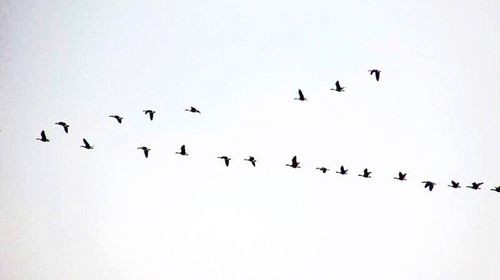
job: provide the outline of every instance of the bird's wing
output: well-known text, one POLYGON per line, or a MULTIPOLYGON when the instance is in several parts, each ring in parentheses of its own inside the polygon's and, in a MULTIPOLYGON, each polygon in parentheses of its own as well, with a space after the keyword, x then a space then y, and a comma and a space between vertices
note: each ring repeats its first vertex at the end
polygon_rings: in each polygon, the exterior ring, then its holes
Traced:
POLYGON ((181 153, 185 153, 185 145, 182 145, 181 148, 181 153))
POLYGON ((296 164, 297 163, 297 159, 295 155, 292 159, 292 164, 296 164))
POLYGON ((304 99, 304 96, 301 90, 299 89, 298 93, 300 98, 300 99, 304 99))
POLYGON ((340 88, 340 84, 339 81, 335 81, 337 82, 335 84, 337 88, 340 88))
POLYGON ((255 161, 251 161, 252 164, 255 168, 256 164, 255 161))
POLYGON ((90 145, 86 139, 84 138, 83 137, 83 141, 86 146, 90 146, 90 145))
POLYGON ((381 72, 377 71, 375 73, 376 80, 379 81, 380 73, 381 72))
POLYGON ((148 153, 150 152, 146 149, 143 150, 146 158, 148 158, 148 153))
POLYGON ((68 126, 64 126, 64 130, 67 134, 68 132, 68 126))
POLYGON ((42 130, 41 135, 42 139, 47 137, 46 136, 46 135, 44 130, 42 130))

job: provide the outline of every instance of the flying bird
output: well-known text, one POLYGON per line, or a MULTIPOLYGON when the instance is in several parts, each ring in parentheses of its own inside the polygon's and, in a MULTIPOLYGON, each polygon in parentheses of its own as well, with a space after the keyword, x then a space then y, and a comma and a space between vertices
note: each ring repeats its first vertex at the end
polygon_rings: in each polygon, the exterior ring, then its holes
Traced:
POLYGON ((152 110, 144 110, 142 111, 146 114, 149 114, 149 117, 152 122, 153 118, 153 117, 156 112, 152 110))
POLYGON ((64 122, 61 121, 54 124, 59 125, 63 127, 65 132, 68 133, 68 131, 69 125, 64 122))
POLYGON ((429 191, 432 191, 434 187, 436 184, 436 183, 429 181, 423 181, 422 183, 426 184, 424 186, 424 188, 429 188, 429 191))
POLYGON ((186 156, 189 154, 186 153, 185 146, 186 145, 182 145, 180 149, 180 152, 176 152, 176 154, 178 154, 186 156))
POLYGON ((293 168, 300 168, 299 164, 301 163, 297 162, 297 158, 295 155, 292 159, 292 164, 290 165, 291 164, 286 164, 286 166, 289 166, 293 168))
POLYGON ((341 87, 339 81, 337 80, 335 84, 335 88, 331 88, 330 90, 333 90, 339 92, 343 92, 345 87, 341 87))
POLYGON ((376 81, 379 81, 381 70, 373 69, 367 71, 371 72, 370 73, 370 75, 376 74, 375 75, 376 81))
POLYGON ((323 173, 327 173, 325 172, 329 171, 329 169, 325 167, 317 167, 316 169, 321 171, 323 173))
POLYGON ((344 166, 341 166, 340 169, 340 171, 336 171, 336 173, 338 173, 342 175, 346 175, 348 171, 348 169, 345 169, 344 166))
POLYGON ((299 98, 293 98, 296 100, 305 101, 308 99, 306 98, 305 98, 301 90, 300 89, 298 90, 299 98))
POLYGON ((451 183, 451 185, 447 185, 450 187, 455 188, 461 188, 461 187, 458 182, 456 182, 452 180, 451 183))
POLYGON ((51 141, 47 138, 44 130, 42 130, 41 133, 41 138, 37 138, 36 140, 39 140, 43 142, 47 142, 51 141))
POLYGON ((119 123, 121 124, 122 122, 123 117, 121 117, 117 115, 110 115, 109 117, 116 119, 118 122, 119 123))
POLYGON ((94 147, 95 146, 91 146, 88 141, 84 138, 83 139, 84 145, 80 146, 86 149, 93 149, 94 147))
POLYGON ((471 188, 475 190, 481 189, 478 187, 480 186, 484 183, 483 182, 479 183, 474 182, 473 181, 472 186, 467 186, 467 188, 471 188))
POLYGON ((190 112, 194 113, 198 113, 201 114, 201 112, 197 109, 196 108, 191 106, 190 109, 186 109, 184 110, 190 112))
POLYGON ((253 156, 249 156, 249 157, 248 159, 244 159, 245 161, 249 161, 255 168, 256 164, 256 160, 253 156))
POLYGON ((399 172, 398 177, 394 177, 394 179, 402 181, 406 180, 406 173, 399 172))
POLYGON ((139 149, 143 150, 145 157, 148 158, 149 151, 152 150, 144 146, 136 148, 139 149))
POLYGON ((500 192, 500 186, 497 187, 493 189, 490 189, 493 191, 500 192))
POLYGON ((370 174, 373 172, 369 172, 367 168, 366 167, 363 171, 363 174, 359 174, 357 175, 365 178, 371 178, 370 174))
POLYGON ((225 164, 228 168, 229 165, 229 161, 232 159, 226 156, 221 156, 217 158, 222 159, 223 159, 225 163, 225 164))

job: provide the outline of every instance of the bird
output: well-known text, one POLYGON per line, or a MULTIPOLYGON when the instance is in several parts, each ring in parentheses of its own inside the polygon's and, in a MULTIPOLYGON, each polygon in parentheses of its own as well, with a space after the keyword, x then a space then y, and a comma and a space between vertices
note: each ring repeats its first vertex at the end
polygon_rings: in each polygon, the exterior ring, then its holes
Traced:
POLYGON ((480 186, 484 183, 483 182, 479 183, 474 182, 473 181, 472 186, 468 186, 466 187, 471 188, 475 190, 481 189, 478 187, 480 186))
POLYGON ((115 118, 118 122, 119 123, 120 123, 121 125, 123 117, 121 117, 117 115, 111 115, 108 117, 115 118))
POLYGON ((290 165, 291 164, 287 164, 285 165, 293 168, 300 168, 299 164, 301 163, 297 162, 297 158, 295 155, 292 159, 292 164, 290 165))
POLYGON ((363 174, 359 174, 357 175, 365 178, 371 178, 370 174, 373 172, 369 172, 367 168, 366 167, 363 171, 363 174))
POLYGON ((145 157, 148 158, 149 151, 152 150, 144 146, 142 146, 137 148, 138 149, 139 149, 143 150, 145 157))
POLYGON ((186 145, 182 145, 180 149, 180 152, 176 152, 176 154, 178 154, 186 156, 189 154, 186 153, 185 146, 186 145))
POLYGON ((296 100, 305 101, 308 99, 306 98, 305 98, 301 90, 300 89, 298 90, 299 98, 293 98, 296 100))
POLYGON ((325 167, 317 167, 316 169, 321 171, 323 173, 327 173, 325 172, 329 171, 329 169, 325 167))
POLYGON ((229 161, 232 159, 226 156, 221 156, 217 158, 222 159, 223 159, 225 163, 225 164, 228 168, 229 165, 229 161))
POLYGON ((36 140, 39 140, 43 142, 47 142, 51 141, 47 138, 44 130, 42 130, 41 133, 41 138, 37 138, 36 140))
POLYGON ((432 191, 434 187, 436 184, 436 183, 429 181, 423 181, 422 183, 426 184, 424 186, 424 188, 429 188, 429 191, 432 191))
POLYGON ((153 118, 153 117, 156 112, 152 110, 144 110, 142 111, 146 114, 149 114, 149 117, 152 122, 153 118))
POLYGON ((89 142, 84 138, 83 139, 84 145, 80 146, 86 149, 93 149, 94 147, 95 146, 90 146, 89 142))
POLYGON ((186 109, 184 110, 190 112, 194 113, 198 113, 201 114, 201 112, 197 109, 196 108, 191 106, 190 109, 186 109))
POLYGON ((371 72, 370 73, 370 75, 375 74, 376 81, 379 81, 381 70, 373 69, 367 71, 371 72))
POLYGON ((455 188, 461 188, 461 187, 458 182, 456 182, 452 180, 451 183, 451 185, 447 185, 450 187, 455 188))
POLYGON ((68 131, 69 125, 64 122, 60 121, 54 124, 59 125, 63 127, 65 132, 68 133, 68 131))
POLYGON ((346 175, 348 171, 348 169, 345 169, 344 166, 341 166, 340 169, 340 171, 336 171, 336 173, 338 173, 342 175, 346 175))
POLYGON ((333 90, 339 92, 343 92, 345 87, 341 87, 339 81, 337 80, 335 84, 335 88, 331 88, 330 90, 333 90))
POLYGON ((394 179, 402 181, 406 180, 406 173, 399 172, 398 177, 394 177, 394 179))
POLYGON ((490 189, 493 191, 500 192, 500 186, 497 187, 493 189, 490 189))
POLYGON ((255 168, 256 164, 256 160, 253 156, 249 156, 249 157, 248 159, 244 159, 245 161, 249 161, 255 168))

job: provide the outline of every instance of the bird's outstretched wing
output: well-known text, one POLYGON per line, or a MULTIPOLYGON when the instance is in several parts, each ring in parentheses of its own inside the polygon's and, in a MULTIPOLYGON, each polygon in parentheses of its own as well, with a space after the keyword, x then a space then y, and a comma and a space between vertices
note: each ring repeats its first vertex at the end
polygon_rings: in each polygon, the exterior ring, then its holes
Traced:
POLYGON ((184 154, 185 152, 185 145, 182 145, 181 148, 181 153, 184 154))
POLYGON ((83 141, 85 145, 85 146, 89 147, 90 145, 88 141, 84 138, 83 137, 83 141))
POLYGON ((337 80, 335 84, 337 89, 340 88, 340 84, 338 80, 337 80))
POLYGON ((301 100, 305 99, 303 94, 301 90, 299 89, 298 91, 299 97, 301 100))
POLYGON ((292 159, 292 164, 295 165, 297 164, 297 158, 295 155, 292 159))
POLYGON ((148 156, 149 150, 147 149, 143 149, 145 157, 148 158, 148 156))
POLYGON ((41 135, 42 139, 45 139, 46 137, 45 131, 43 130, 42 129, 41 135))
POLYGON ((375 76, 377 81, 379 81, 380 75, 380 71, 375 71, 375 76))

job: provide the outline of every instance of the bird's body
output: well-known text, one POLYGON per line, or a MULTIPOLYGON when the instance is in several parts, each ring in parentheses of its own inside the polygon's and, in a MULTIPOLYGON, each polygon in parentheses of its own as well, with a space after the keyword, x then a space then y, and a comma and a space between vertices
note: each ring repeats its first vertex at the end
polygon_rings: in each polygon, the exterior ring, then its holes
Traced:
POLYGON ((54 124, 62 126, 65 132, 68 133, 68 131, 69 125, 64 122, 60 121, 58 122, 57 122, 54 124))
POLYGON ((186 109, 184 110, 190 112, 194 113, 198 113, 201 114, 201 112, 197 109, 196 108, 191 106, 190 109, 186 109))
POLYGON ((424 188, 429 188, 429 191, 432 191, 434 187, 437 184, 431 181, 423 181, 422 183, 426 184, 424 186, 424 188))
POLYGON ((373 172, 369 172, 367 168, 366 167, 363 171, 363 174, 359 174, 357 175, 365 178, 371 178, 370 174, 373 172))
POLYGON ((221 156, 217 158, 222 159, 223 159, 225 163, 226 167, 230 166, 229 165, 230 160, 232 159, 226 156, 221 156))
POLYGON ((110 115, 109 117, 113 118, 117 120, 117 122, 121 124, 123 119, 124 118, 117 115, 110 115))
POLYGON ((149 115, 150 120, 152 121, 153 119, 153 117, 156 112, 152 110, 143 110, 144 113, 149 115))
POLYGON ((248 159, 244 159, 245 161, 249 161, 255 168, 256 164, 256 160, 253 156, 249 156, 249 157, 248 159))
POLYGON ((295 100, 306 101, 307 99, 299 88, 298 92, 299 96, 298 98, 294 98, 295 100))
POLYGON ((473 182, 471 186, 467 186, 467 188, 471 188, 475 190, 481 189, 478 187, 480 186, 484 183, 483 182, 479 183, 473 182))
POLYGON ((340 171, 336 171, 336 173, 343 175, 346 175, 348 171, 348 169, 345 169, 344 166, 341 166, 340 169, 340 171))
POLYGON ((84 138, 83 139, 84 145, 80 146, 86 149, 93 149, 94 147, 95 146, 91 146, 88 141, 84 138))
POLYGON ((182 145, 180 149, 180 152, 176 152, 176 154, 179 154, 185 156, 189 155, 187 154, 185 149, 185 145, 182 145))
POLYGON ((451 185, 447 185, 450 187, 455 188, 461 188, 461 187, 458 182, 456 182, 452 180, 451 183, 451 185))
POLYGON ((41 138, 37 138, 36 140, 39 140, 43 142, 49 142, 51 141, 47 138, 44 130, 42 130, 41 133, 41 138))
POLYGON ((394 177, 394 179, 402 181, 406 180, 406 173, 399 172, 398 177, 394 177))
POLYGON ((136 148, 139 149, 143 150, 145 157, 148 158, 149 151, 152 150, 144 146, 136 148))
POLYGON ((297 158, 295 155, 292 159, 292 164, 287 164, 285 165, 293 168, 300 168, 300 162, 297 162, 297 158))
POLYGON ((327 173, 325 172, 329 171, 329 169, 325 167, 317 167, 316 169, 321 171, 323 173, 327 173))
POLYGON ((370 73, 370 75, 376 74, 375 75, 376 81, 379 81, 381 70, 373 69, 367 71, 371 72, 370 73))
POLYGON ((497 187, 493 189, 490 190, 497 192, 500 192, 500 186, 497 187))
POLYGON ((333 90, 339 92, 343 92, 345 88, 346 87, 341 87, 339 81, 337 80, 335 84, 335 88, 331 88, 330 90, 333 90))

